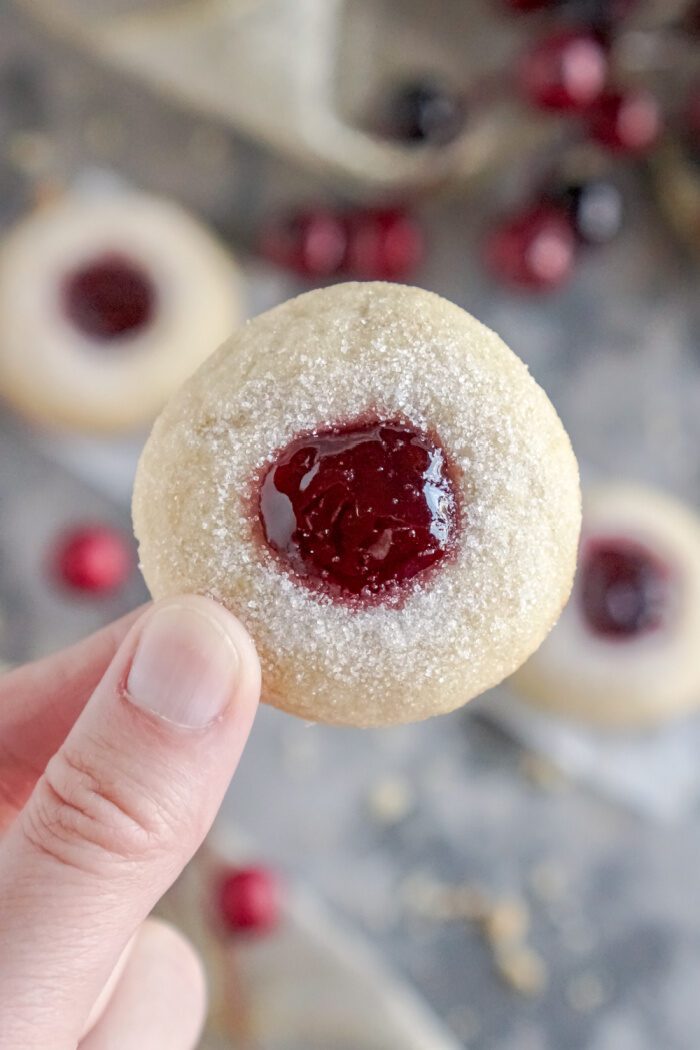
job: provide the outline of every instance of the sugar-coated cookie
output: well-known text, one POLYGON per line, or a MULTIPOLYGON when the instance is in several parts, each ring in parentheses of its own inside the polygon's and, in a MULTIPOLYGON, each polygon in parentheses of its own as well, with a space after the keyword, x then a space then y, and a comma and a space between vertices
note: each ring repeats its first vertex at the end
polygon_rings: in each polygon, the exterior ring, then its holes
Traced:
POLYGON ((632 726, 656 723, 700 706, 700 519, 684 504, 655 490, 632 484, 607 484, 585 492, 582 538, 578 569, 572 597, 559 622, 540 649, 515 675, 513 684, 537 704, 576 719, 615 726, 632 726))
POLYGON ((427 291, 381 283, 341 285, 308 293, 262 315, 236 333, 174 397, 154 426, 137 471, 133 508, 143 572, 154 598, 190 591, 209 594, 238 614, 252 633, 263 663, 266 701, 310 720, 365 726, 407 722, 454 709, 514 671, 541 642, 560 613, 572 584, 580 522, 578 470, 569 440, 550 402, 523 365, 498 337, 458 307, 427 291))
POLYGON ((107 432, 126 430, 151 422, 171 395, 242 319, 240 280, 237 266, 212 234, 176 204, 139 193, 125 192, 95 197, 68 196, 34 211, 6 235, 0 246, 0 393, 21 412, 40 423, 82 431, 107 432))

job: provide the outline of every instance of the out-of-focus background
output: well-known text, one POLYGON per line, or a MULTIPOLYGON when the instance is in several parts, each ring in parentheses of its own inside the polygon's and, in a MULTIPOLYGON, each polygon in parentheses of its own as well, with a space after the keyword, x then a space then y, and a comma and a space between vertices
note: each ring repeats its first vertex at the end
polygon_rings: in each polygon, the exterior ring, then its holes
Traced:
POLYGON ((502 334, 557 405, 581 463, 586 503, 579 579, 562 622, 522 676, 451 716, 417 726, 369 732, 306 725, 264 709, 213 839, 162 907, 199 942, 211 970, 212 1012, 203 1047, 245 1050, 696 1050, 700 1039, 700 818, 700 636, 700 319, 697 290, 700 237, 700 6, 692 0, 149 0, 5 0, 0 17, 0 658, 9 665, 56 649, 146 599, 128 519, 133 470, 149 425, 168 396, 238 322, 301 291, 346 278, 413 282, 455 300, 502 334))

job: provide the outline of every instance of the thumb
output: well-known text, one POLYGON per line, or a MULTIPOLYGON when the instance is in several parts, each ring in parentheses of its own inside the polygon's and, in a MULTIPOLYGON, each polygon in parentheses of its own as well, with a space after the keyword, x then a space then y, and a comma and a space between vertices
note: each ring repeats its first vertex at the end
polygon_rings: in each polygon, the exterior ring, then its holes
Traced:
POLYGON ((57 1050, 75 1048, 91 1006, 133 933, 197 849, 213 820, 248 736, 260 689, 260 667, 251 640, 236 618, 208 598, 189 596, 156 604, 135 623, 59 752, 50 760, 30 799, 0 845, 0 1046, 32 1050, 49 1045, 57 1050))

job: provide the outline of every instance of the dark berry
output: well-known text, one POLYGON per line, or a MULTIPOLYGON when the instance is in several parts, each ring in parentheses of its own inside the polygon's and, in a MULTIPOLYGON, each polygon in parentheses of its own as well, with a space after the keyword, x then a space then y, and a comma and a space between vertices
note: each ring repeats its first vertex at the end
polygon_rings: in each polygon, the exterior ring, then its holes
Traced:
POLYGON ((577 236, 581 242, 591 245, 602 245, 614 239, 620 231, 623 223, 624 211, 623 197, 619 188, 614 182, 604 179, 592 179, 585 182, 570 184, 552 195, 554 200, 563 205, 569 213, 577 236))
POLYGON ((638 5, 639 0, 559 0, 559 8, 562 14, 575 19, 580 24, 585 24, 598 31, 607 32, 615 29, 619 23, 632 13, 638 5))
POLYGON ((408 144, 443 146, 454 140, 463 130, 466 115, 462 99, 447 87, 435 82, 425 81, 406 84, 397 88, 388 101, 387 132, 390 137, 408 144))

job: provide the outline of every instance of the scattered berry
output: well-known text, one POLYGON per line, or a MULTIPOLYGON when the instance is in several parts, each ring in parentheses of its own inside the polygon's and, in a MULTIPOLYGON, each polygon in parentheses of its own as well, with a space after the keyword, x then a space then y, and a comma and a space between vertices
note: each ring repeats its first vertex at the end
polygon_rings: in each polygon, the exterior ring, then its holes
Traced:
POLYGON ((394 208, 333 210, 329 208, 303 211, 267 226, 260 241, 261 252, 270 260, 305 277, 321 280, 343 276, 364 279, 401 280, 410 276, 422 260, 424 247, 422 231, 416 221, 404 211, 394 208))
POLYGON ((280 886, 277 877, 268 869, 261 867, 252 867, 230 870, 224 873, 220 883, 218 899, 221 918, 229 931, 262 934, 270 931, 278 924, 280 916, 280 886))
POLYGON ((274 220, 265 227, 260 242, 261 253, 271 261, 302 276, 317 279, 326 279, 334 276, 342 270, 347 250, 347 232, 343 221, 332 209, 305 210, 279 220, 274 220))
POLYGON ((581 242, 590 245, 602 245, 614 239, 620 231, 623 223, 624 213, 623 196, 618 186, 612 181, 600 178, 571 184, 552 194, 553 200, 565 207, 571 217, 576 234, 581 242))
POLYGON ((545 110, 574 113, 588 109, 602 94, 606 82, 608 64, 606 51, 600 39, 594 34, 585 30, 559 30, 541 40, 523 56, 520 67, 520 82, 523 93, 533 105, 545 110))
POLYGON ((426 81, 406 84, 398 88, 390 99, 388 106, 387 133, 390 137, 405 143, 444 146, 456 138, 463 129, 466 115, 463 102, 455 92, 437 82, 426 81))
POLYGON ((503 220, 490 234, 485 244, 485 260, 493 274, 509 285, 535 291, 547 291, 561 286, 572 275, 576 254, 576 237, 571 218, 563 207, 541 202, 519 214, 503 220))
POLYGON ((523 12, 530 12, 557 5, 558 0, 503 0, 506 6, 516 11, 523 12))
POLYGON ((54 553, 54 565, 57 578, 65 585, 74 590, 99 594, 113 591, 125 583, 132 569, 132 556, 129 543, 121 532, 108 526, 98 525, 77 528, 67 532, 60 538, 54 553))
POLYGON ((626 93, 616 92, 608 92, 601 97, 591 111, 590 120, 590 136, 613 152, 632 154, 644 153, 652 147, 658 139, 661 128, 661 117, 658 104, 654 96, 644 90, 634 90, 626 93))
POLYGON ((348 214, 346 218, 348 251, 344 269, 348 275, 358 279, 395 281, 409 278, 421 263, 424 253, 424 241, 421 228, 411 216, 397 209, 361 210, 348 214))

